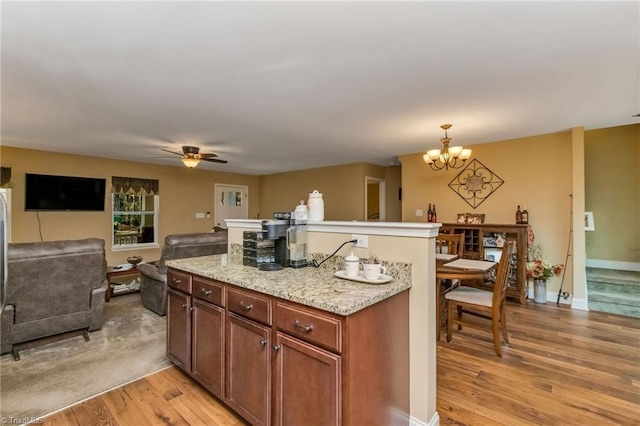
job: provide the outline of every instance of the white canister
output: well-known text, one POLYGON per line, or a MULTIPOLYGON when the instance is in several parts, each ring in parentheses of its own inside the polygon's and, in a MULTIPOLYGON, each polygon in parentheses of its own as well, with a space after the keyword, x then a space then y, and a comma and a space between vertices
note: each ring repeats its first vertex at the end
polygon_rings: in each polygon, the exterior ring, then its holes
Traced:
POLYGON ((324 221, 324 202, 322 197, 322 193, 319 193, 316 189, 313 192, 309 194, 308 204, 309 210, 309 221, 324 221))
POLYGON ((345 275, 349 277, 357 277, 360 270, 360 259, 351 252, 350 256, 345 257, 345 275))
POLYGON ((294 214, 294 218, 298 220, 302 220, 307 221, 308 219, 308 209, 303 200, 301 200, 299 205, 295 207, 294 214))

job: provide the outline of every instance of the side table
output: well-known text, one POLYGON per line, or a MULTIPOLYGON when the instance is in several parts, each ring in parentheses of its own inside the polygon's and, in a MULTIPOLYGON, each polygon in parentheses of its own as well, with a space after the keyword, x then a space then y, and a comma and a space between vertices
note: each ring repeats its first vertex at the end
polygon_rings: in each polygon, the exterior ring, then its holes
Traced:
MULTIPOLYGON (((109 266, 107 268, 107 274, 106 274, 109 287, 105 293, 105 301, 108 302, 113 295, 112 278, 119 276, 125 276, 139 277, 140 275, 136 266, 128 263, 123 265, 109 266)), ((139 292, 139 288, 135 290, 128 291, 126 292, 118 293, 118 295, 127 294, 137 292, 139 292)))

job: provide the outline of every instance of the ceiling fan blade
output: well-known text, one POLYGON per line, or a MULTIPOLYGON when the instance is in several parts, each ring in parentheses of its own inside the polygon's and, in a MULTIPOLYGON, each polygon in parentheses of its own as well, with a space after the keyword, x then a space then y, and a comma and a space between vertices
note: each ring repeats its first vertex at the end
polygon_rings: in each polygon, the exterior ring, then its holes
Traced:
POLYGON ((177 155, 182 156, 184 155, 181 153, 176 152, 165 149, 160 149, 163 151, 177 155))
POLYGON ((201 159, 204 159, 214 157, 218 157, 218 155, 214 153, 202 153, 198 155, 200 155, 201 159))
POLYGON ((229 162, 226 160, 222 160, 214 158, 201 158, 201 160, 206 161, 220 163, 225 164, 229 162))

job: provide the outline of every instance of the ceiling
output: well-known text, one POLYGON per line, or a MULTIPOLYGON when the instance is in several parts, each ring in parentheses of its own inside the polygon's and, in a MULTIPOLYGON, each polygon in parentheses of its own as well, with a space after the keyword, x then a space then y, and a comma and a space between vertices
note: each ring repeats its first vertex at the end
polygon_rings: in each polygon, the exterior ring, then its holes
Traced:
POLYGON ((640 103, 640 5, 636 2, 137 2, 1 2, 2 45, 1 140, 2 145, 185 167, 178 158, 160 149, 180 150, 180 145, 194 145, 228 160, 229 164, 201 163, 200 168, 257 175, 356 162, 397 164, 397 156, 441 147, 442 123, 451 123, 452 145, 469 145, 567 130, 580 125, 587 129, 639 123, 640 103))

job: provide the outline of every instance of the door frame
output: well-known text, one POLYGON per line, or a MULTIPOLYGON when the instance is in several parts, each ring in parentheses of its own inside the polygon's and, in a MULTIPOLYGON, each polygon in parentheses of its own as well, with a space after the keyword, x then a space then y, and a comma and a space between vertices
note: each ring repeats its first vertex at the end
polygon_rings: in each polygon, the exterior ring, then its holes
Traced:
POLYGON ((378 221, 382 222, 386 221, 386 181, 383 179, 367 176, 365 176, 364 191, 364 220, 368 222, 368 185, 371 183, 379 183, 379 217, 378 221))

